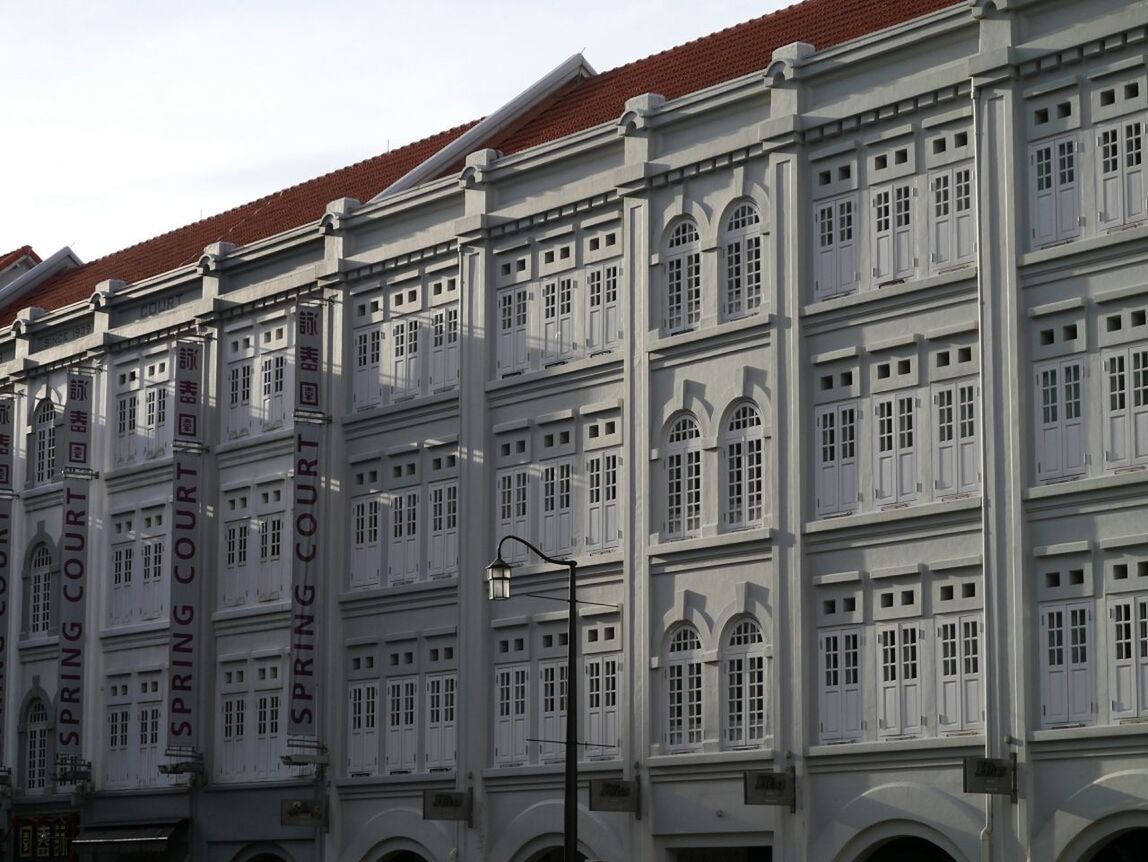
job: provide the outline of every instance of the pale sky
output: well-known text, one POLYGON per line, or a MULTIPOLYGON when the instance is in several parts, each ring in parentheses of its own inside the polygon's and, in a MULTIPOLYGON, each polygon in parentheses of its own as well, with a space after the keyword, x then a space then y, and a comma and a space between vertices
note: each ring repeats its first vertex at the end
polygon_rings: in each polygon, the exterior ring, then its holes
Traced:
POLYGON ((788 5, 787 0, 659 0, 580 0, 576 2, 424 0, 411 2, 357 0, 256 2, 201 0, 0 0, 0 102, 0 165, 0 253, 30 243, 44 258, 68 244, 85 262, 279 189, 490 113, 578 51, 600 72, 788 5))

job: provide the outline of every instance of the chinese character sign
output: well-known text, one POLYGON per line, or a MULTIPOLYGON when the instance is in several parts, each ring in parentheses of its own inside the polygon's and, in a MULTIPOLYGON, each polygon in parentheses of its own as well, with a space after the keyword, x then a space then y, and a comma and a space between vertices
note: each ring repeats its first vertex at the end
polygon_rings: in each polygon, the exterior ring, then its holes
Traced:
POLYGON ((65 421, 65 433, 66 449, 64 455, 64 468, 87 470, 90 466, 92 382, 91 376, 73 372, 68 375, 65 421))
POLYGON ((175 378, 175 412, 174 443, 196 444, 206 442, 201 439, 202 409, 203 398, 201 389, 203 357, 203 345, 195 341, 180 341, 176 347, 175 378))
POLYGON ((14 430, 14 414, 13 401, 9 398, 2 398, 0 402, 0 491, 13 490, 13 478, 12 474, 14 459, 13 434, 14 430))
POLYGON ((297 308, 296 319, 296 373, 297 389, 296 408, 305 411, 319 412, 322 408, 320 384, 322 337, 321 319, 322 309, 318 306, 301 305, 297 308))

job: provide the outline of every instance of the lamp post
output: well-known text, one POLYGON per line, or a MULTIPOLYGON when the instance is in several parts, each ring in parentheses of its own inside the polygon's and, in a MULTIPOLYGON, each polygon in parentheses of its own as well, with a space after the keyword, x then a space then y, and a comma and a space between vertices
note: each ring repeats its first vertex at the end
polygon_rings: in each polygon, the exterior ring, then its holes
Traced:
POLYGON ((506 541, 512 539, 527 547, 547 563, 567 566, 569 572, 568 595, 567 713, 566 720, 564 786, 564 859, 568 862, 577 862, 577 756, 578 676, 577 672, 576 573, 577 563, 573 560, 551 558, 525 539, 512 535, 505 535, 497 546, 496 559, 487 566, 488 595, 490 600, 502 600, 510 598, 511 567, 502 557, 501 550, 506 541))

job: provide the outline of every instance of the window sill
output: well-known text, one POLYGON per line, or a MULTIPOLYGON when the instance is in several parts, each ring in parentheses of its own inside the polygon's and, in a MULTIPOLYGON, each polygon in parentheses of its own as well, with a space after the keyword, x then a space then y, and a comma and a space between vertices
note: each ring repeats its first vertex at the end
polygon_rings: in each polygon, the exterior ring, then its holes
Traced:
POLYGON ((966 281, 975 277, 977 272, 976 266, 971 264, 932 275, 921 277, 915 277, 881 286, 873 286, 850 293, 814 301, 802 306, 801 316, 810 317, 850 308, 883 299, 900 297, 926 290, 934 291, 938 288, 966 281))
POLYGON ((18 642, 18 647, 22 660, 28 661, 52 656, 56 652, 59 642, 58 634, 51 634, 26 638, 18 642))
POLYGON ((1036 500, 1052 498, 1075 493, 1084 493, 1122 488, 1127 486, 1148 483, 1148 470, 1127 470, 1119 473, 1110 473, 1097 476, 1072 478, 1029 487, 1024 495, 1025 499, 1036 500))
MULTIPOLYGON (((563 774, 565 764, 560 760, 552 763, 492 766, 483 768, 482 775, 485 782, 499 783, 500 779, 506 779, 512 781, 533 778, 553 776, 563 774)), ((620 756, 612 760, 578 760, 578 772, 580 776, 592 773, 606 773, 615 772, 622 768, 623 762, 620 756)))
POLYGON ((213 622, 217 623, 279 613, 286 613, 290 611, 291 603, 287 599, 263 604, 252 604, 230 607, 218 610, 213 613, 211 618, 213 622))
POLYGON ((437 786, 448 785, 453 787, 456 780, 457 769, 453 767, 442 771, 399 774, 394 775, 382 774, 359 775, 336 778, 333 783, 339 790, 341 797, 350 798, 359 796, 375 798, 379 788, 387 787, 417 785, 437 786))
POLYGON ((1148 222, 1109 229, 1102 234, 1067 240, 1023 254, 1020 260, 1020 266, 1025 267, 1057 260, 1066 256, 1104 250, 1131 241, 1143 242, 1148 236, 1148 222))
POLYGON ((1130 720, 1123 724, 1097 724, 1082 726, 1053 728, 1031 731, 1027 739, 1035 746, 1041 746, 1045 744, 1091 740, 1106 738, 1119 738, 1148 735, 1148 717, 1138 720, 1130 720))
POLYGON ((308 774, 297 777, 284 777, 280 776, 261 778, 240 778, 213 776, 210 782, 201 788, 201 792, 223 792, 249 790, 257 787, 261 791, 271 788, 287 788, 310 787, 314 782, 314 778, 308 774))
POLYGON ((289 426, 285 428, 280 426, 271 431, 261 432, 256 432, 239 437, 220 442, 215 448, 215 454, 222 455, 257 444, 264 446, 279 440, 292 438, 294 434, 294 428, 289 426))
POLYGON ((99 635, 101 639, 107 639, 156 632, 167 632, 169 628, 169 620, 166 615, 145 621, 125 624, 107 624, 100 629, 99 635))
POLYGON ((665 557, 670 555, 712 549, 718 547, 731 548, 741 544, 771 542, 774 537, 774 530, 768 526, 739 530, 732 530, 704 536, 675 539, 661 539, 655 535, 651 539, 649 550, 651 556, 665 557))
POLYGON ((458 387, 428 393, 404 396, 386 403, 378 403, 360 408, 351 408, 344 413, 342 420, 345 425, 362 422, 407 411, 415 407, 426 408, 449 402, 456 402, 460 396, 458 387))
POLYGON ((508 388, 512 389, 535 380, 547 381, 559 374, 564 375, 595 370, 601 367, 621 362, 624 356, 619 342, 611 347, 587 356, 578 356, 541 368, 530 367, 506 376, 497 376, 487 381, 485 388, 488 393, 494 393, 508 388))
POLYGON ((756 312, 735 318, 721 320, 704 318, 697 324, 688 328, 672 332, 661 330, 652 330, 649 334, 647 352, 651 354, 665 353, 674 349, 694 344, 719 335, 727 337, 742 330, 768 326, 774 323, 774 315, 768 311, 768 306, 764 305, 756 312))
POLYGON ((726 767, 742 764, 751 764, 756 768, 762 768, 777 756, 773 749, 773 736, 767 736, 760 747, 731 750, 699 751, 683 751, 675 753, 652 753, 645 763, 650 772, 660 771, 664 772, 677 768, 686 768, 694 772, 700 767, 726 767))
POLYGON ((893 522, 899 522, 910 519, 932 517, 954 513, 977 510, 981 509, 981 497, 978 492, 977 496, 934 502, 910 504, 902 508, 893 508, 877 511, 831 517, 813 521, 806 522, 803 528, 804 534, 816 534, 893 522))
POLYGON ((984 733, 977 732, 966 735, 936 736, 884 740, 880 741, 857 741, 815 745, 808 748, 807 757, 811 759, 847 756, 864 756, 886 754, 890 752, 910 752, 973 748, 984 749, 984 733))

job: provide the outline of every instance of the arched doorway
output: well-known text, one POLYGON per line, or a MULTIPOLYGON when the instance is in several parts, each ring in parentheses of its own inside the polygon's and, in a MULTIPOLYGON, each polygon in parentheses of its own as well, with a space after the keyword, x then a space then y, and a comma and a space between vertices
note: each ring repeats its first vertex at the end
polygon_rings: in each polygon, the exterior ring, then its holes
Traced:
MULTIPOLYGON (((564 862, 564 848, 557 846, 542 849, 531 856, 526 862, 564 862)), ((584 854, 578 851, 577 856, 578 862, 585 862, 586 858, 584 854)))
POLYGON ((1145 849, 1148 845, 1148 828, 1134 828, 1119 833, 1106 840, 1101 846, 1085 857, 1090 862, 1139 862, 1145 858, 1145 849))
POLYGON ((429 862, 423 856, 413 851, 407 850, 398 850, 381 858, 380 862, 429 862))
POLYGON ((926 839, 918 837, 896 837, 880 844, 858 859, 858 862, 956 862, 950 854, 926 839))

